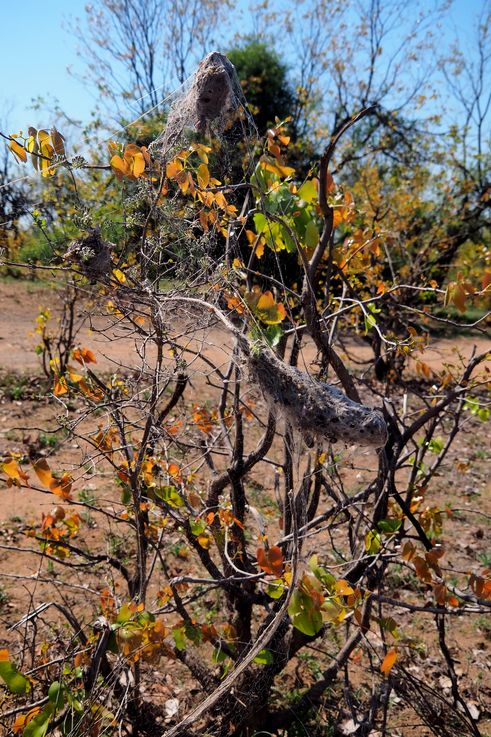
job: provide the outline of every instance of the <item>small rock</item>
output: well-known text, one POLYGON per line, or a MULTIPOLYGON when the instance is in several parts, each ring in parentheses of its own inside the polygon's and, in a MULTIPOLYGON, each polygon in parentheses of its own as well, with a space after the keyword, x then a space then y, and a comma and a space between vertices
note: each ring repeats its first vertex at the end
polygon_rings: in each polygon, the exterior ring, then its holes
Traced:
POLYGON ((166 717, 169 719, 173 717, 178 713, 179 709, 179 700, 176 698, 172 698, 165 701, 165 707, 166 717))

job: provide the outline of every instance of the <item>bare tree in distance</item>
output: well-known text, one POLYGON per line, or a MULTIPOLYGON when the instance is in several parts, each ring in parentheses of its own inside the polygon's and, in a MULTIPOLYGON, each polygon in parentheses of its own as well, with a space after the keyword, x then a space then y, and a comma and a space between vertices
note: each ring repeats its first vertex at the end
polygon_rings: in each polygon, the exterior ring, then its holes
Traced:
POLYGON ((163 97, 188 77, 194 65, 215 42, 226 11, 232 6, 228 0, 178 0, 174 2, 163 0, 99 0, 95 3, 86 5, 85 18, 76 20, 70 28, 79 42, 79 55, 86 65, 84 78, 90 85, 94 85, 102 96, 107 99, 113 113, 126 114, 130 110, 142 113, 153 107, 159 113, 159 104, 163 97))

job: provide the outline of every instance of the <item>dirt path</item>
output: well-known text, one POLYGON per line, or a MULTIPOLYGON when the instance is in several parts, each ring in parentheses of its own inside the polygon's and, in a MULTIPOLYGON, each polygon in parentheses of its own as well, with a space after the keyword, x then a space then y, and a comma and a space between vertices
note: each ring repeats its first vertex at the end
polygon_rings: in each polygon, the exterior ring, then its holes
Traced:
MULTIPOLYGON (((9 371, 38 372, 40 367, 40 360, 34 349, 39 340, 35 333, 36 317, 41 308, 51 307, 54 322, 60 305, 56 287, 34 282, 2 281, 0 285, 0 368, 9 371)), ((140 359, 136 353, 134 339, 114 335, 110 343, 102 338, 85 323, 79 334, 79 343, 96 351, 100 368, 114 370, 118 365, 130 368, 139 365, 140 359)), ((433 341, 431 347, 410 359, 410 369, 414 370, 416 360, 424 361, 432 370, 439 370, 447 362, 455 362, 459 354, 465 359, 471 355, 473 350, 480 352, 491 350, 491 346, 487 340, 459 336, 455 339, 441 339, 433 341)), ((229 355, 230 340, 224 331, 216 328, 207 335, 206 351, 210 359, 226 365, 229 355)), ((355 343, 351 341, 348 345, 349 351, 359 360, 370 360, 372 355, 370 348, 362 343, 355 343)), ((307 345, 305 360, 309 361, 314 352, 307 345)), ((82 319, 84 314, 82 308, 77 318, 82 319)))

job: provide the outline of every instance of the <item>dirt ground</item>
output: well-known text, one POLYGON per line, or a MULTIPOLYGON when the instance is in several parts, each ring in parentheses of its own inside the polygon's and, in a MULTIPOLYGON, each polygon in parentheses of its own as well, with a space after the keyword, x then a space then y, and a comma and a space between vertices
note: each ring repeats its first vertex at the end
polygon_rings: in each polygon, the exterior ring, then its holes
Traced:
MULTIPOLYGON (((78 466, 79 446, 50 445, 49 430, 55 428, 56 402, 37 398, 42 388, 40 361, 34 350, 38 340, 34 332, 36 316, 40 308, 51 306, 56 315, 56 291, 45 283, 0 281, 0 455, 7 451, 20 450, 30 443, 40 443, 54 468, 72 471, 78 466)), ((491 566, 491 489, 489 424, 469 420, 455 443, 434 487, 431 503, 451 506, 454 512, 445 525, 445 543, 452 551, 457 574, 463 571, 478 571, 491 566)), ((7 646, 19 633, 10 629, 25 613, 53 595, 56 578, 40 575, 40 558, 21 551, 25 544, 21 529, 53 509, 53 495, 13 488, 0 488, 0 556, 0 647, 7 646)), ((453 616, 449 626, 449 641, 467 702, 479 715, 482 735, 491 735, 491 673, 489 651, 491 640, 491 618, 453 616)), ((413 634, 415 656, 410 667, 415 675, 432 677, 446 695, 450 695, 450 683, 436 649, 433 618, 423 615, 413 615, 401 610, 399 622, 413 634)), ((121 336, 108 344, 85 323, 78 341, 98 353, 98 369, 111 372, 120 367, 129 372, 140 360, 131 341, 121 336)), ((486 341, 460 338, 438 340, 419 357, 435 372, 459 353, 466 356, 489 348, 486 341)), ((108 490, 107 477, 103 469, 96 469, 91 477, 82 479, 77 490, 93 496, 119 514, 118 495, 108 490)), ((81 573, 67 582, 73 602, 98 598, 101 584, 96 575, 81 573)), ((373 466, 373 456, 347 451, 341 472, 359 484, 373 466)), ((395 737, 424 737, 431 734, 401 705, 391 734, 395 737)), ((205 354, 227 366, 229 358, 229 339, 217 329, 208 338, 205 354)), ((180 683, 178 671, 154 679, 154 687, 164 699, 180 698, 185 684, 180 683)), ((311 664, 306 658, 294 676, 288 671, 278 680, 278 691, 292 689, 292 678, 299 689, 309 681, 311 664)), ((192 384, 200 403, 210 394, 206 366, 196 363, 192 384)), ((257 504, 266 517, 271 513, 271 494, 264 479, 253 476, 257 504)), ((394 583, 401 598, 412 603, 421 602, 421 594, 401 571, 401 581, 394 583)), ((87 543, 100 541, 100 535, 117 537, 117 525, 101 530, 94 516, 87 535, 87 543)), ((362 345, 349 344, 350 353, 361 359, 369 356, 369 349, 362 345)), ((354 657, 349 667, 355 681, 362 666, 354 657)), ((179 575, 181 563, 178 554, 172 565, 172 575, 179 575)), ((304 361, 310 360, 307 348, 304 361)), ((409 371, 415 372, 414 360, 409 371)))

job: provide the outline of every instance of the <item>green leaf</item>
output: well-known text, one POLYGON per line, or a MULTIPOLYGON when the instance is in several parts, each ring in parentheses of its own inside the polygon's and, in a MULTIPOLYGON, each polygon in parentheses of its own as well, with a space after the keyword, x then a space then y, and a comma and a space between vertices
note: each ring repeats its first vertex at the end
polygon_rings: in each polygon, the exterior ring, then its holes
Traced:
POLYGON ((134 613, 128 604, 123 604, 120 609, 117 616, 116 621, 119 624, 124 624, 129 621, 133 618, 134 613))
POLYGON ((382 546, 381 537, 379 533, 375 530, 370 530, 367 534, 365 538, 365 549, 370 555, 374 555, 378 553, 382 546))
POLYGON ((212 659, 214 663, 220 663, 226 660, 228 656, 218 645, 214 650, 212 655, 212 659))
POLYGON ((336 578, 329 572, 324 568, 318 565, 318 560, 317 555, 313 555, 309 561, 309 566, 314 575, 326 588, 331 594, 336 584, 336 578))
POLYGON ((274 659, 272 653, 267 649, 262 649, 255 658, 253 662, 265 665, 269 665, 273 663, 274 659))
POLYGON ((489 408, 488 408, 482 407, 484 408, 480 408, 477 414, 477 415, 482 422, 489 420, 490 416, 491 413, 489 408))
POLYGON ((23 737, 45 737, 48 729, 51 718, 55 710, 53 704, 50 703, 28 723, 24 729, 23 733, 23 737))
POLYGON ((373 314, 368 314, 364 313, 364 324, 365 334, 367 334, 371 328, 376 326, 377 324, 376 318, 375 318, 373 314))
POLYGON ((306 594, 300 590, 296 590, 293 594, 288 609, 288 613, 292 621, 292 625, 304 634, 311 636, 316 635, 321 629, 323 625, 322 615, 319 609, 314 606, 311 598, 306 594))
POLYGON ((319 231, 317 226, 314 220, 310 220, 307 225, 305 232, 304 240, 306 247, 311 248, 315 248, 319 240, 319 231))
POLYGON ((275 579, 267 586, 266 591, 267 596, 273 599, 278 599, 282 597, 286 589, 281 579, 275 579))
POLYGON ((297 193, 298 197, 304 201, 308 203, 312 203, 313 201, 317 201, 318 197, 317 186, 317 182, 314 178, 306 181, 299 189, 297 193))
POLYGON ((169 506, 175 508, 179 508, 185 505, 184 501, 177 491, 174 486, 163 486, 155 489, 155 493, 157 497, 161 499, 169 506))
POLYGON ((187 621, 184 626, 185 633, 188 639, 192 642, 197 645, 201 642, 202 638, 202 633, 200 628, 191 624, 187 621))
POLYGON ((50 703, 52 703, 55 709, 58 711, 63 707, 65 702, 64 689, 62 685, 59 681, 54 681, 50 686, 48 692, 48 696, 50 703))
POLYGON ((177 627, 172 630, 172 634, 177 650, 181 651, 186 650, 187 645, 185 637, 186 633, 184 627, 177 627))
POLYGON ((206 521, 198 518, 197 520, 190 519, 189 522, 191 532, 194 536, 198 536, 202 534, 205 530, 207 525, 206 521))
POLYGON ((389 632, 396 640, 399 636, 397 628, 397 623, 391 616, 386 618, 381 618, 378 620, 380 625, 383 630, 389 632))
POLYGON ((428 446, 428 450, 434 454, 438 454, 442 451, 444 447, 444 443, 443 439, 439 438, 433 438, 429 441, 428 446))
POLYGON ((263 333, 269 345, 274 348, 278 345, 284 333, 283 329, 279 323, 275 325, 268 325, 266 329, 264 329, 263 333))
POLYGON ((14 694, 21 695, 29 691, 31 687, 28 679, 18 671, 14 664, 9 660, 8 651, 3 649, 0 653, 0 676, 6 684, 9 690, 14 694))
POLYGON ((378 529, 382 532, 388 534, 392 534, 399 530, 402 524, 402 519, 385 519, 378 522, 378 529))

